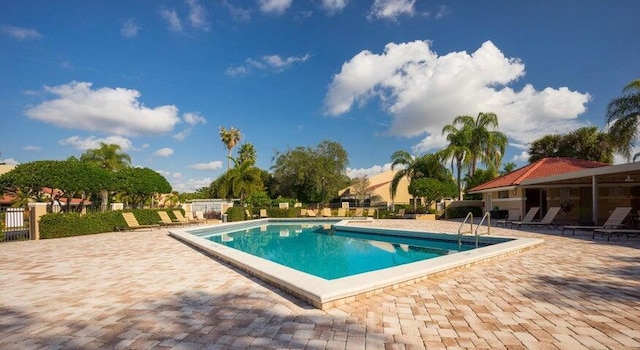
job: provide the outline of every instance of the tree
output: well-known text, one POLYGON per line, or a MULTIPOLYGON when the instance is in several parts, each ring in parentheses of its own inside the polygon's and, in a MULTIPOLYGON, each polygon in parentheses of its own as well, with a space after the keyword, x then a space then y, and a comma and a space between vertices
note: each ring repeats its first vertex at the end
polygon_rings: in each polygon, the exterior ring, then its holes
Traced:
POLYGON ((247 197, 255 192, 263 190, 263 186, 261 170, 253 165, 251 162, 245 162, 241 163, 236 163, 236 166, 224 173, 221 177, 216 180, 216 196, 227 199, 238 198, 243 202, 247 197))
MULTIPOLYGON (((472 177, 469 173, 465 177, 465 182, 467 189, 470 189, 494 179, 496 174, 492 170, 486 169, 478 169, 472 177)), ((468 194, 465 190, 464 199, 471 200, 475 200, 482 199, 482 194, 468 194)))
POLYGON ((352 186, 356 199, 356 206, 362 206, 366 199, 369 198, 370 203, 376 202, 381 200, 380 196, 373 193, 371 189, 371 183, 366 175, 361 177, 354 179, 352 186))
POLYGON ((464 163, 463 162, 469 157, 471 150, 469 146, 470 140, 468 133, 468 129, 458 129, 454 124, 453 124, 443 126, 442 134, 445 135, 449 144, 439 152, 439 156, 444 160, 450 159, 452 172, 455 164, 457 173, 458 196, 461 201, 462 198, 462 181, 461 174, 464 163))
POLYGON ((615 148, 616 152, 624 156, 629 161, 631 157, 631 152, 638 138, 640 123, 640 79, 631 82, 623 88, 623 95, 609 102, 606 113, 606 121, 608 125, 611 125, 608 132, 615 148))
MULTIPOLYGON (((116 144, 108 144, 101 142, 99 148, 86 150, 80 157, 80 160, 87 163, 93 164, 107 171, 117 171, 130 166, 131 158, 128 154, 122 152, 120 146, 116 144)), ((109 192, 105 190, 101 192, 101 211, 106 211, 107 209, 109 192)))
POLYGON ((517 166, 516 163, 512 162, 508 162, 503 165, 503 169, 500 173, 500 175, 503 175, 511 172, 516 169, 517 166))
POLYGON ((238 157, 237 159, 240 164, 246 163, 250 163, 252 165, 256 163, 257 157, 255 147, 250 143, 245 143, 240 146, 240 148, 238 151, 238 157))
POLYGON ((285 197, 294 198, 306 202, 326 204, 337 195, 339 190, 350 182, 346 174, 346 168, 348 164, 348 154, 339 143, 324 140, 314 148, 306 147, 297 147, 282 153, 276 152, 272 169, 274 180, 275 194, 285 197))
POLYGON ((115 173, 117 181, 117 186, 120 191, 131 200, 130 205, 135 208, 143 207, 146 202, 151 199, 154 194, 161 193, 168 193, 172 192, 171 186, 168 182, 162 175, 151 169, 147 168, 139 168, 125 168, 115 173))
POLYGON ((419 178, 412 181, 409 186, 409 193, 413 196, 423 198, 425 203, 425 207, 429 209, 433 203, 441 200, 445 198, 450 198, 457 195, 457 190, 456 185, 452 180, 446 181, 441 181, 437 179, 429 177, 422 177, 424 178, 419 178))
POLYGON ((228 165, 227 170, 231 169, 231 151, 240 141, 242 136, 240 130, 236 129, 232 127, 228 130, 223 127, 219 127, 219 135, 222 143, 227 150, 227 157, 228 165))
MULTIPOLYGON (((415 178, 419 177, 421 175, 418 168, 415 166, 418 164, 415 157, 413 157, 408 151, 400 150, 393 153, 391 157, 391 169, 394 170, 398 167, 402 167, 394 176, 390 185, 390 194, 392 201, 395 197, 400 180, 405 177, 411 182, 415 178)), ((415 200, 414 205, 415 207, 415 200)))
POLYGON ((614 159, 613 156, 613 148, 611 145, 610 135, 604 132, 600 131, 596 126, 579 128, 564 135, 547 135, 532 142, 529 151, 530 156, 529 161, 534 162, 547 157, 566 157, 606 163, 612 163, 614 159))

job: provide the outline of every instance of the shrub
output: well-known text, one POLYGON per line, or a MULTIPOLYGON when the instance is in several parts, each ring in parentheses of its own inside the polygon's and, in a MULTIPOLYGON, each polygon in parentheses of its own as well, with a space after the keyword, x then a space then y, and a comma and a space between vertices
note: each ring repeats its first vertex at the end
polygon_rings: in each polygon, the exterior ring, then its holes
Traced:
POLYGON ((445 212, 445 216, 447 219, 460 218, 465 218, 470 211, 475 217, 480 217, 483 215, 482 208, 477 206, 461 206, 459 207, 447 207, 445 212))
POLYGON ((248 211, 252 213, 253 216, 252 210, 251 208, 239 207, 235 207, 235 206, 227 209, 226 213, 228 222, 240 221, 247 220, 245 213, 245 210, 250 210, 248 211))

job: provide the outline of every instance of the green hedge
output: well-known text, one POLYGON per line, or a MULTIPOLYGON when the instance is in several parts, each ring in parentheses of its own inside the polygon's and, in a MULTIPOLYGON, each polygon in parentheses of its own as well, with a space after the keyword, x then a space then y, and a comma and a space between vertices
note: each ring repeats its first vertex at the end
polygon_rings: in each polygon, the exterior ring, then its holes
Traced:
POLYGON ((460 218, 465 218, 470 211, 476 217, 482 217, 483 213, 481 207, 475 206, 461 206, 459 207, 447 207, 445 212, 445 216, 447 219, 460 218))
MULTIPOLYGON (((40 220, 40 238, 44 239, 51 238, 56 238, 86 235, 115 231, 119 228, 127 228, 126 222, 121 215, 122 211, 109 211, 105 212, 88 213, 81 216, 79 213, 52 213, 42 216, 40 220)), ((126 212, 133 212, 137 220, 140 225, 158 224, 160 221, 158 214, 158 210, 146 209, 133 209, 126 212)), ((176 219, 172 209, 165 210, 172 219, 176 219)))

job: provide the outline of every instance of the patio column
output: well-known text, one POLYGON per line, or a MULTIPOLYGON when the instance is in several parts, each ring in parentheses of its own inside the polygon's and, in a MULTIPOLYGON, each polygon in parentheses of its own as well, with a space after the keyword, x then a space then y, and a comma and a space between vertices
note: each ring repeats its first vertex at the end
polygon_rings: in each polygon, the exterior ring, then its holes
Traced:
POLYGON ((40 240, 39 225, 39 221, 41 217, 47 213, 47 203, 37 202, 29 202, 28 205, 30 211, 29 215, 29 222, 30 238, 33 240, 40 240))
POLYGON ((598 225, 598 193, 597 180, 595 175, 593 175, 592 178, 592 220, 594 224, 594 225, 598 225))

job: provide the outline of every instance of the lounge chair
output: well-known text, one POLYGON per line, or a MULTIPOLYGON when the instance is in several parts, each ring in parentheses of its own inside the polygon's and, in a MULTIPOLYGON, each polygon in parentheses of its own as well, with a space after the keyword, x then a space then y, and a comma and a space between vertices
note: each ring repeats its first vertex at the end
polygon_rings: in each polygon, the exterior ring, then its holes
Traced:
POLYGON ((357 217, 362 217, 363 215, 363 208, 357 208, 356 207, 354 216, 357 217))
POLYGON ((180 210, 174 210, 174 215, 178 221, 186 224, 189 223, 195 223, 204 222, 198 219, 189 219, 184 216, 180 210))
POLYGON ((337 216, 340 217, 346 217, 346 209, 344 208, 338 208, 338 211, 337 216))
POLYGON ((310 217, 317 217, 318 213, 315 210, 311 209, 307 209, 307 216, 310 217))
POLYGON ((267 210, 265 209, 260 209, 259 214, 260 212, 259 217, 262 218, 267 218, 268 216, 267 214, 267 210))
POLYGON ((117 228, 118 230, 125 229, 151 229, 160 227, 160 225, 158 224, 144 225, 140 225, 132 212, 123 212, 122 215, 128 227, 126 228, 117 228))
POLYGON ((603 235, 607 235, 607 241, 609 241, 612 235, 616 234, 619 238, 622 235, 627 235, 628 238, 630 234, 631 235, 640 235, 640 229, 624 228, 612 229, 598 228, 594 230, 594 234, 593 236, 595 239, 595 233, 599 233, 603 235))
POLYGON ((406 209, 402 208, 398 210, 398 212, 393 215, 396 218, 404 218, 405 216, 405 210, 406 209))
POLYGON ((601 226, 575 225, 569 225, 563 227, 562 233, 564 236, 565 230, 571 230, 573 236, 576 230, 594 231, 592 238, 595 238, 595 229, 615 229, 620 226, 621 226, 623 221, 632 209, 631 207, 617 207, 610 215, 606 222, 601 226))
POLYGON ((555 223, 554 224, 554 220, 561 208, 559 207, 552 207, 548 209, 548 210, 545 216, 539 221, 527 221, 529 222, 521 221, 515 221, 511 222, 511 229, 515 225, 517 225, 518 229, 523 225, 532 226, 543 226, 541 227, 552 226, 556 227, 559 225, 555 223))
POLYGON ((332 216, 331 209, 329 208, 323 208, 322 211, 322 216, 325 217, 330 217, 332 216))
POLYGON ((300 211, 300 215, 298 216, 303 217, 304 217, 308 215, 307 213, 307 209, 301 209, 300 211))
POLYGON ((368 208, 367 211, 367 217, 371 217, 371 218, 375 217, 375 213, 376 209, 374 208, 368 208))
POLYGON ((167 212, 163 211, 159 211, 157 212, 161 220, 160 223, 161 226, 181 225, 183 225, 187 223, 185 223, 177 221, 173 221, 169 216, 167 212))
MULTIPOLYGON (((539 207, 531 207, 525 216, 519 221, 526 222, 530 222, 532 221, 539 210, 539 207)), ((509 223, 513 221, 506 219, 504 220, 497 220, 496 223, 496 228, 500 224, 502 224, 506 229, 507 223, 509 223)))

